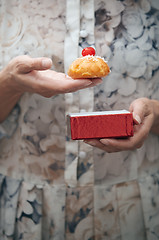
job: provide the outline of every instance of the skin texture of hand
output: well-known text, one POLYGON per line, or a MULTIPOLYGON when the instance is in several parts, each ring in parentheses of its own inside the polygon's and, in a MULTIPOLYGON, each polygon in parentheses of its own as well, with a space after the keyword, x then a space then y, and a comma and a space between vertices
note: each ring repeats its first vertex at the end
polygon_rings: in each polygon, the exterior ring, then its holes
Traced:
POLYGON ((48 98, 56 95, 61 94, 78 91, 78 90, 86 88, 95 86, 103 81, 100 79, 92 79, 94 80, 86 79, 73 79, 63 73, 57 72, 50 70, 52 64, 52 60, 48 58, 32 58, 28 56, 24 55, 25 56, 19 56, 11 60, 8 64, 0 73, 0 110, 1 114, 0 115, 0 122, 2 122, 7 116, 21 96, 24 92, 36 93, 48 98))
POLYGON ((151 100, 147 98, 139 98, 132 102, 129 109, 133 114, 134 122, 134 136, 126 139, 109 139, 111 138, 103 139, 99 139, 101 140, 95 139, 85 140, 84 142, 105 151, 109 153, 113 152, 117 152, 127 150, 133 150, 141 147, 151 130, 154 133, 159 135, 159 101, 153 100, 151 100))

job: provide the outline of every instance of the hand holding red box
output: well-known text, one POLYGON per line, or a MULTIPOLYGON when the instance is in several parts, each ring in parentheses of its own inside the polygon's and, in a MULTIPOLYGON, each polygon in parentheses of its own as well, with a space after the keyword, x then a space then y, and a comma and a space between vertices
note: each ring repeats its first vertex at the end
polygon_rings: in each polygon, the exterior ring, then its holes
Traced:
POLYGON ((133 118, 132 113, 129 112, 125 110, 122 110, 118 111, 110 111, 92 112, 78 113, 74 113, 68 114, 67 118, 68 124, 68 130, 70 133, 73 140, 87 139, 94 138, 114 138, 129 137, 133 136, 133 118))

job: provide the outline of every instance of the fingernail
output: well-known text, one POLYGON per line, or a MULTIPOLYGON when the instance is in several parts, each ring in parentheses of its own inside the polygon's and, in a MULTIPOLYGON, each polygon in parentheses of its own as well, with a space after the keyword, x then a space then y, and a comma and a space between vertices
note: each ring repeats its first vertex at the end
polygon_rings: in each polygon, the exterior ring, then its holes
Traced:
POLYGON ((99 82, 97 82, 96 85, 99 85, 103 82, 101 81, 99 82))
POLYGON ((100 139, 100 142, 103 144, 108 146, 109 145, 109 141, 106 139, 100 139))
POLYGON ((102 79, 97 79, 97 78, 93 80, 92 79, 92 83, 94 81, 96 85, 98 85, 102 83, 103 82, 102 79))
POLYGON ((84 142, 92 146, 96 145, 94 143, 94 142, 89 141, 85 140, 84 141, 84 142))
POLYGON ((141 119, 138 115, 134 115, 133 113, 133 118, 136 124, 141 124, 141 119))
POLYGON ((52 60, 50 59, 43 59, 42 62, 42 66, 43 68, 47 68, 51 66, 52 64, 52 60))
POLYGON ((92 81, 88 81, 86 82, 85 82, 84 86, 90 86, 88 85, 92 84, 92 81))

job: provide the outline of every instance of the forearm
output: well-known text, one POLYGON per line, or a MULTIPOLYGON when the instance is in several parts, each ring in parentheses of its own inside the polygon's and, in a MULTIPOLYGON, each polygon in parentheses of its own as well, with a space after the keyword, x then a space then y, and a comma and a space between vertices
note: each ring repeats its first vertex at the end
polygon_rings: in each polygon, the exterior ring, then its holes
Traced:
POLYGON ((158 135, 159 135, 159 101, 155 100, 151 100, 153 108, 154 116, 154 122, 152 126, 151 131, 152 132, 158 135))
POLYGON ((11 80, 9 80, 7 75, 3 69, 0 73, 0 123, 4 121, 11 111, 15 105, 18 101, 21 96, 21 94, 20 93, 16 93, 12 88, 9 82, 11 80))

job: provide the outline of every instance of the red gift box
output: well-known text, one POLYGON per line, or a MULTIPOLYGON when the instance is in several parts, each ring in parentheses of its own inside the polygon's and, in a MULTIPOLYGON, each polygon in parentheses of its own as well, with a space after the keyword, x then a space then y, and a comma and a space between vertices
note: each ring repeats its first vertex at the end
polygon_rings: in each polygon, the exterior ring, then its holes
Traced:
POLYGON ((133 118, 132 113, 129 112, 125 110, 122 110, 118 111, 109 111, 93 112, 75 113, 71 113, 67 115, 68 129, 69 134, 73 140, 87 139, 92 138, 114 138, 129 137, 133 136, 133 118))

